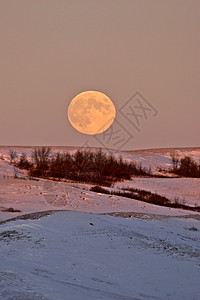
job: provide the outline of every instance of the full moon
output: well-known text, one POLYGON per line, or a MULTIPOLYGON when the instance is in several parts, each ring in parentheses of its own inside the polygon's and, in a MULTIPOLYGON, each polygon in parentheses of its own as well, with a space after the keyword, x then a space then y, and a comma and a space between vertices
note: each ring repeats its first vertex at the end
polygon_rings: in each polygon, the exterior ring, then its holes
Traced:
POLYGON ((68 108, 68 117, 69 121, 74 128, 78 131, 82 133, 90 135, 94 135, 99 134, 107 130, 112 124, 115 119, 116 114, 116 110, 114 105, 110 98, 104 94, 100 92, 96 91, 86 91, 79 94, 72 99, 68 108))

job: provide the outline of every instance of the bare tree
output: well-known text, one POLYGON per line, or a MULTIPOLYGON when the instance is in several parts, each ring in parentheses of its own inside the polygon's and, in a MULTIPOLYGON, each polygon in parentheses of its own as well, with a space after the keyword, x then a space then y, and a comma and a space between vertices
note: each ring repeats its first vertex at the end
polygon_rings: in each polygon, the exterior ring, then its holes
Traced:
POLYGON ((47 147, 43 147, 39 149, 34 149, 36 150, 32 151, 32 158, 34 165, 34 169, 33 171, 36 176, 44 176, 49 167, 50 157, 51 152, 51 148, 47 147))
POLYGON ((179 161, 179 156, 177 152, 175 152, 170 155, 171 157, 173 171, 176 171, 178 167, 179 161))
POLYGON ((10 163, 12 164, 14 161, 18 156, 16 151, 12 150, 10 150, 9 153, 10 163))

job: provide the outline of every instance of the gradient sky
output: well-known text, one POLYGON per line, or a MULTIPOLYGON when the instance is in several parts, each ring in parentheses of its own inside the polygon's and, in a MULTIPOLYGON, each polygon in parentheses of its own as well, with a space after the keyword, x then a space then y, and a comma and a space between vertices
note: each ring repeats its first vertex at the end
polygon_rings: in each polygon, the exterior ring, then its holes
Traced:
MULTIPOLYGON (((88 90, 95 90, 103 92, 114 102, 117 112, 117 122, 133 136, 123 148, 130 149, 169 147, 200 146, 199 132, 200 92, 200 37, 199 33, 200 23, 200 0, 164 0, 75 0, 0 0, 0 145, 69 145, 81 146, 86 143, 90 146, 101 146, 99 141, 93 137, 77 132, 69 123, 67 117, 67 111, 69 103, 76 94, 88 90), (139 132, 120 109, 127 103, 130 104, 129 99, 138 91, 153 106, 152 111, 146 111, 148 118, 139 118, 139 132)), ((107 147, 113 147, 108 142, 107 147)))

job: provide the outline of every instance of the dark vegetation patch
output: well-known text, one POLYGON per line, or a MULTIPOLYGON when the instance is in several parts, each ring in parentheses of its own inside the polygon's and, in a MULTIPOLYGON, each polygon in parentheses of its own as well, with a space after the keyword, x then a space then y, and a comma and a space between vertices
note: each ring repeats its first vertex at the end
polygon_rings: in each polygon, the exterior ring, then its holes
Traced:
POLYGON ((152 193, 149 191, 142 190, 134 188, 124 188, 121 190, 115 191, 117 190, 109 190, 100 186, 95 185, 97 186, 93 186, 90 190, 94 192, 97 192, 107 194, 120 196, 149 203, 156 205, 158 205, 168 207, 182 209, 196 211, 200 212, 200 206, 192 207, 184 204, 176 199, 176 202, 172 202, 168 199, 167 198, 156 193, 152 193))
POLYGON ((26 239, 30 239, 31 237, 22 233, 17 232, 19 231, 13 230, 8 230, 6 231, 5 231, 1 233, 0 234, 0 241, 4 241, 6 242, 20 240, 26 239))
POLYGON ((4 208, 3 207, 2 212, 9 212, 13 213, 20 212, 20 213, 23 211, 16 209, 15 209, 11 207, 9 208, 4 208))
MULTIPOLYGON (((107 213, 102 213, 102 215, 108 215, 117 217, 130 218, 136 218, 150 220, 163 220, 175 218, 182 219, 189 219, 189 218, 200 221, 200 215, 198 214, 177 215, 164 215, 147 213, 127 212, 111 212, 107 213)), ((198 229, 196 228, 197 230, 192 230, 189 228, 185 228, 185 229, 193 231, 198 231, 198 229)))
POLYGON ((198 229, 197 228, 193 226, 194 227, 188 228, 188 230, 193 231, 198 231, 198 229))
POLYGON ((171 155, 171 157, 172 167, 170 171, 175 174, 180 176, 187 177, 200 178, 200 164, 196 163, 190 156, 186 156, 183 158, 179 159, 179 157, 177 153, 176 152, 171 155))
POLYGON ((94 152, 82 150, 78 150, 73 154, 56 152, 58 153, 52 153, 50 148, 43 147, 33 150, 31 162, 27 159, 26 154, 22 153, 21 157, 14 161, 13 160, 16 156, 16 154, 11 153, 12 158, 9 161, 19 168, 28 170, 29 176, 56 179, 64 179, 87 183, 109 186, 114 182, 122 180, 130 180, 132 176, 147 176, 156 177, 152 175, 151 169, 145 169, 142 165, 138 165, 133 161, 130 162, 124 161, 121 156, 118 160, 111 154, 106 154, 100 150, 94 152))

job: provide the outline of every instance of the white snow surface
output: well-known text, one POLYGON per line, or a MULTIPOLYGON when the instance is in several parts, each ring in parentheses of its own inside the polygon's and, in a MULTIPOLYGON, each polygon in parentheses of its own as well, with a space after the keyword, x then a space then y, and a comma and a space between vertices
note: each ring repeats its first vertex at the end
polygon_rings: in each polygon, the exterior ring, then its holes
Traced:
MULTIPOLYGON (((91 192, 89 184, 84 184, 68 182, 57 182, 41 179, 31 181, 23 171, 18 172, 18 179, 14 179, 14 168, 8 163, 10 147, 0 147, 0 184, 0 249, 1 253, 0 272, 0 300, 58 300, 75 299, 79 300, 96 299, 175 299, 198 300, 200 293, 200 213, 190 211, 157 206, 132 199, 117 196, 91 192), (41 211, 54 211, 54 213, 42 218, 34 219, 29 215, 21 219, 10 219, 41 211), (5 212, 11 207, 22 212, 5 212), (114 213, 120 218, 101 214, 114 213)), ((200 179, 192 178, 132 178, 132 181, 114 183, 114 189, 129 187, 147 190, 166 196, 173 202, 177 196, 191 206, 200 205, 200 179)), ((123 152, 113 152, 117 158, 120 154, 124 159, 133 160, 155 170, 159 167, 166 167, 170 162, 170 156, 171 150, 150 150, 131 153, 123 152)), ((181 149, 179 155, 187 155, 193 153, 193 158, 198 162, 200 149, 181 149)), ((18 154, 25 152, 30 158, 32 148, 15 147, 18 154)), ((53 151, 75 151, 76 147, 55 147, 53 151)))
POLYGON ((132 212, 163 215, 181 215, 196 214, 196 212, 157 206, 136 200, 118 196, 98 193, 89 191, 91 185, 84 184, 56 182, 41 179, 38 181, 15 179, 4 179, 0 180, 0 221, 1 221, 24 214, 43 211, 64 209, 95 213, 120 212, 132 212), (10 207, 22 211, 14 213, 5 212, 5 209, 10 207))
POLYGON ((101 299, 169 299, 179 300, 199 299, 200 291, 200 282, 199 247, 200 241, 199 232, 200 228, 198 220, 191 218, 164 218, 159 220, 131 218, 127 219, 108 216, 100 216, 76 212, 62 211, 37 220, 19 220, 5 223, 0 226, 1 265, 0 272, 0 299, 11 300, 30 300, 101 299))

